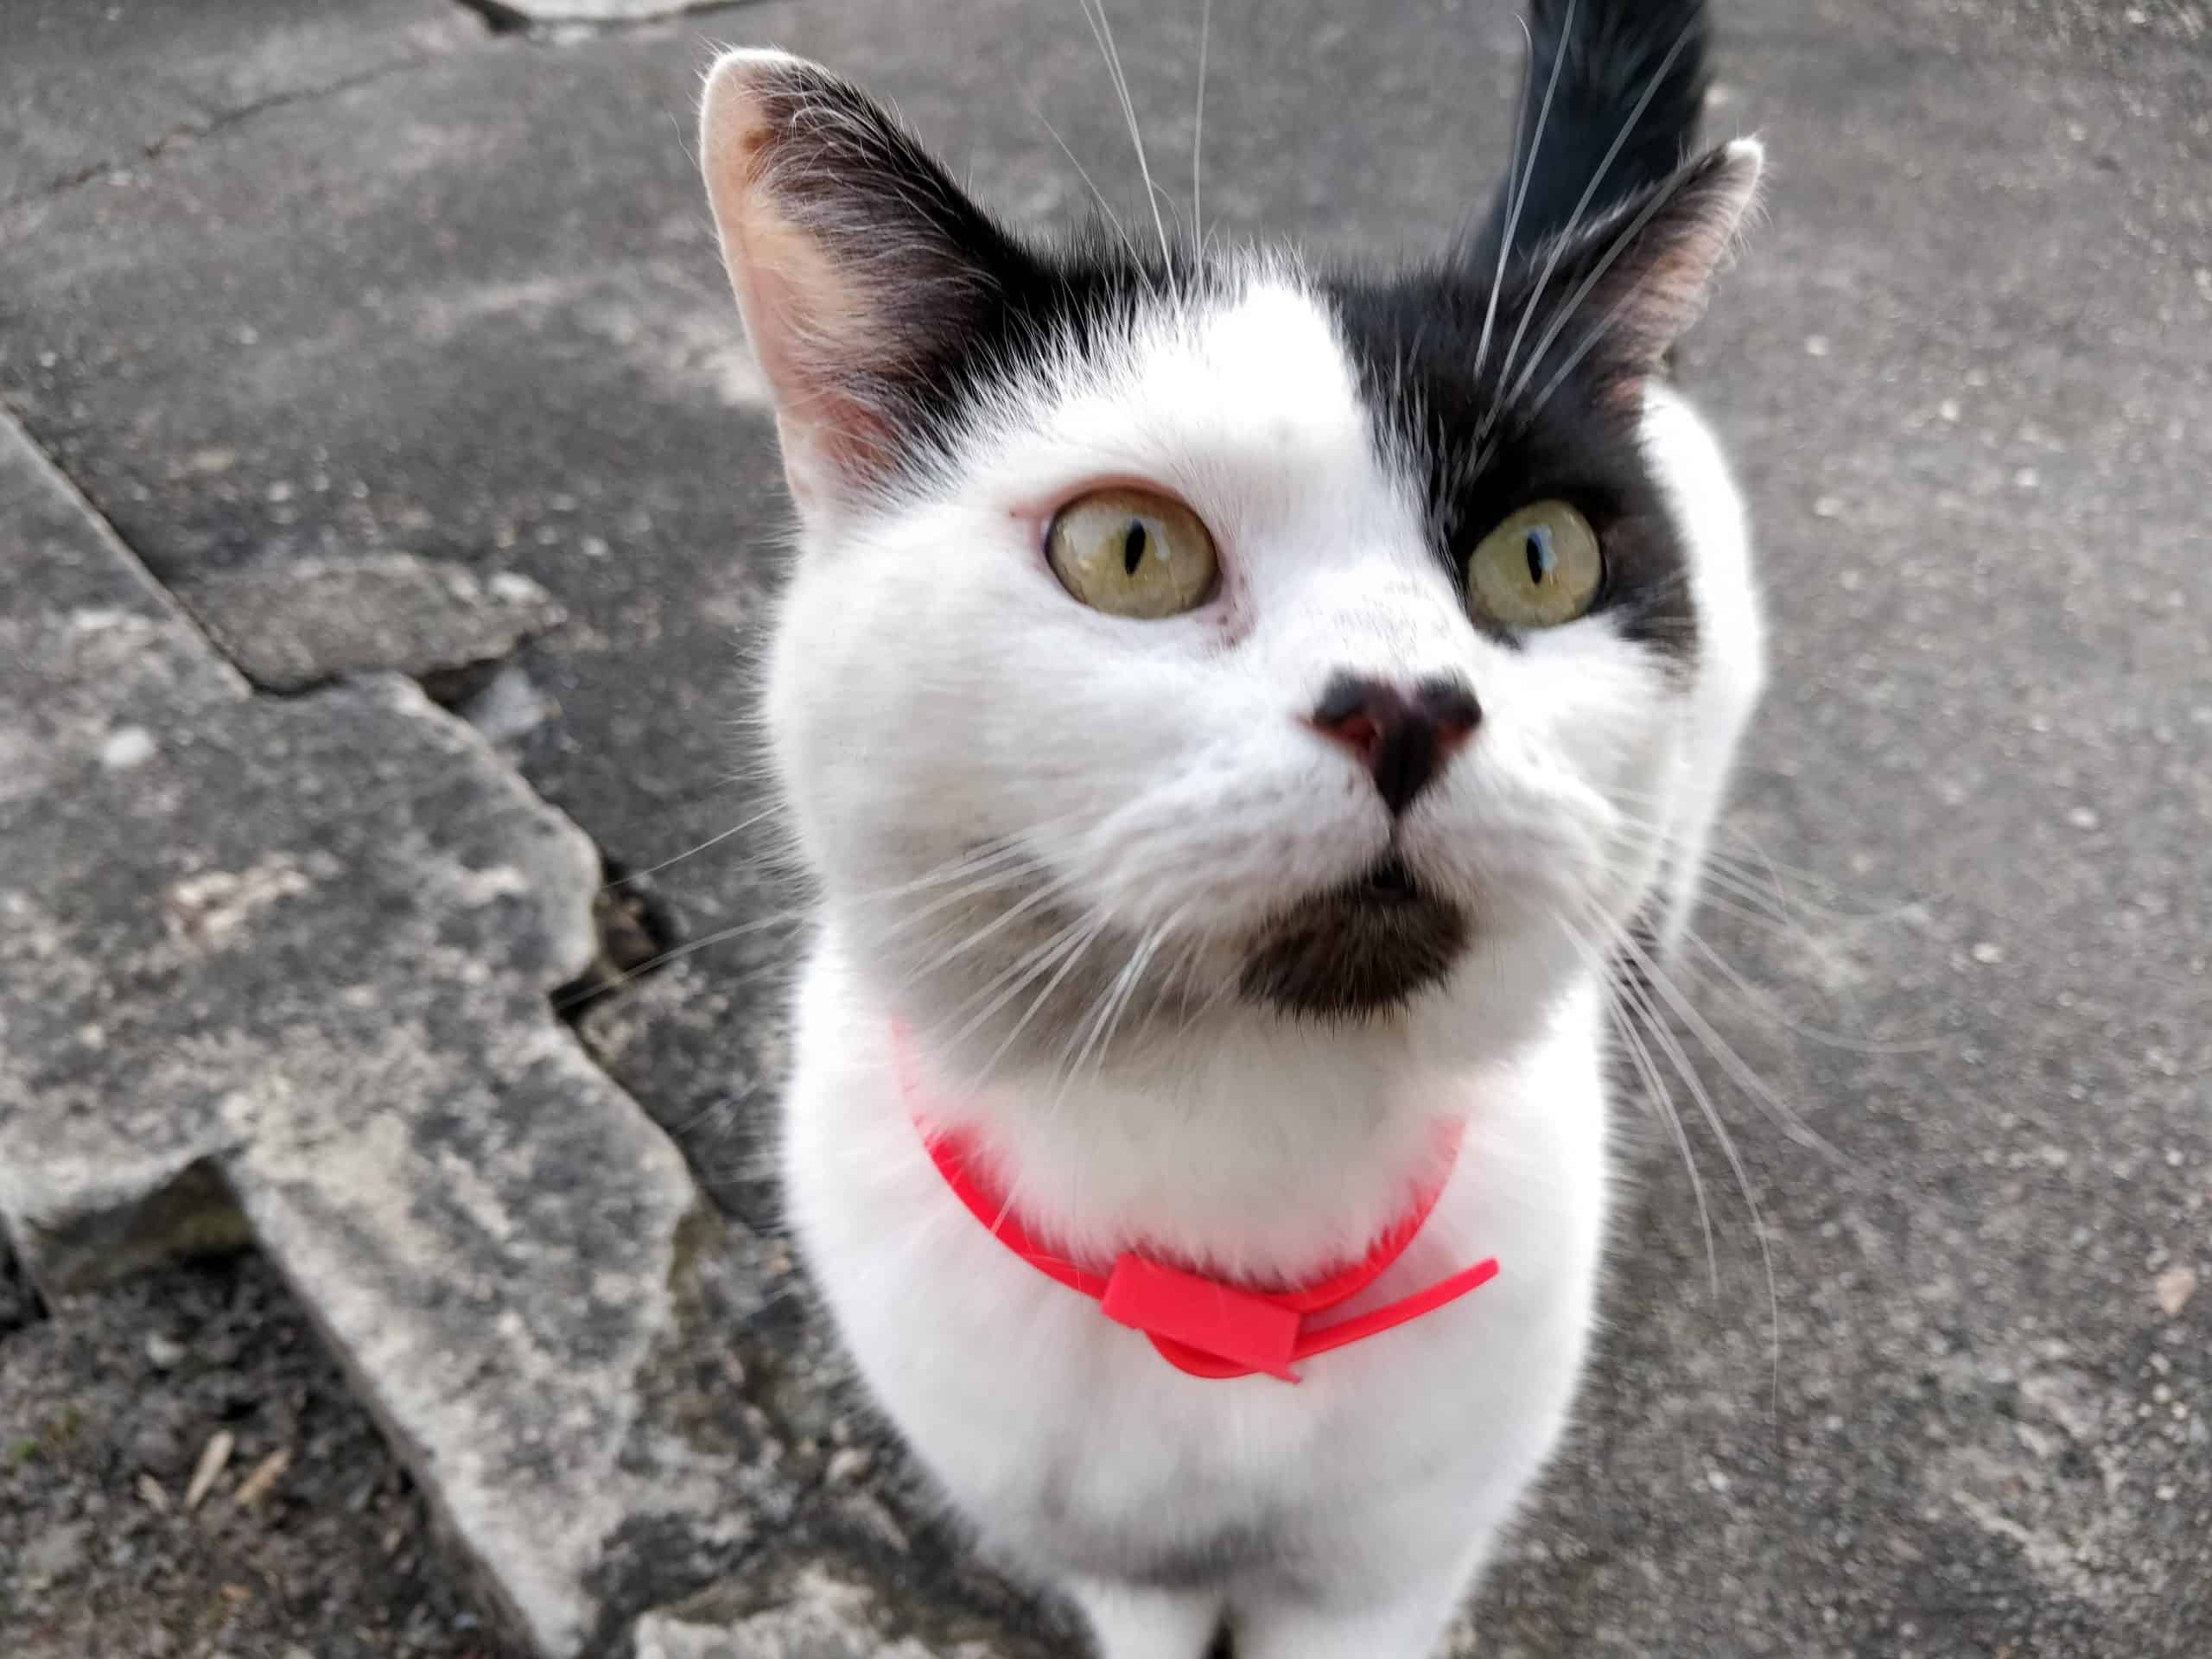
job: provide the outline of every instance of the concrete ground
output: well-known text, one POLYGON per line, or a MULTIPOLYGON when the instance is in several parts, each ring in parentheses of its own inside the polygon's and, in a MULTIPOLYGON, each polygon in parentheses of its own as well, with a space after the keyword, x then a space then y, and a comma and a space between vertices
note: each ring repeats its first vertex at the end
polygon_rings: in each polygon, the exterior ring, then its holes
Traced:
MULTIPOLYGON (((758 810, 735 715, 785 515, 768 421, 725 293, 690 153, 691 100, 709 41, 780 43, 887 93, 982 196, 1025 222, 1081 216, 1088 194, 1039 111, 1126 215, 1141 200, 1096 48, 1073 3, 780 0, 656 19, 651 3, 10 0, 0 25, 0 1212, 22 1263, 0 1267, 0 1651, 13 1653, 1066 1652, 1065 1627, 963 1564, 848 1397, 781 1249, 759 1158, 784 1051, 776 995, 790 932, 757 830, 694 849, 758 810), (610 1147, 639 1169, 604 1255, 627 1284, 568 1345, 566 1279, 490 1224, 596 1186, 610 1147), (590 1529, 536 1524, 569 1492, 508 1371, 594 1457, 590 1529), (438 1296, 444 1238, 472 1241, 429 1346, 402 1354, 379 1334, 438 1296), (494 1141, 436 1109, 461 1089, 536 1108, 494 1141), (341 1159, 357 1076, 407 1134, 341 1159), (315 1087, 238 1103, 314 1034, 315 1087), (443 1197, 378 1209, 343 1182, 366 1167, 443 1197), (477 1350, 512 1296, 543 1322, 477 1350), (257 1250, 211 1268, 170 1265, 212 1244, 257 1250), (668 945, 696 947, 649 975, 604 988, 668 945), (195 1505, 194 1465, 232 1442, 195 1505)), ((1713 130, 1763 133, 1775 168, 1766 219, 1686 352, 1685 377, 1726 436, 1751 499, 1776 637, 1775 683, 1745 767, 1694 976, 1705 1032, 1681 1029, 1745 1163, 1694 1136, 1714 1225, 1713 1278, 1690 1177, 1663 1136, 1637 1136, 1599 1353, 1576 1435, 1468 1621, 1464 1654, 2194 1659, 2212 1650, 2212 15, 2196 0, 1725 0, 1713 130), (1834 1149, 1787 1136, 1777 1101, 1834 1149)), ((1486 193, 1502 157, 1520 38, 1503 0, 1215 0, 1204 159, 1210 229, 1369 254, 1433 242, 1486 193)), ((1186 195, 1198 5, 1122 0, 1113 15, 1157 173, 1186 195)))

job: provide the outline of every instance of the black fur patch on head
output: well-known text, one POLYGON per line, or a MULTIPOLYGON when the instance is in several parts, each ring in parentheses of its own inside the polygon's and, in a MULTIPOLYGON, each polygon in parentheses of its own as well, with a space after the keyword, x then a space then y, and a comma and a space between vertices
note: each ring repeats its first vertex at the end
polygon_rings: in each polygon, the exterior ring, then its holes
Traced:
POLYGON ((1757 151, 1719 149, 1686 166, 1707 85, 1709 26, 1703 0, 1531 0, 1529 55, 1508 174, 1479 229, 1446 262, 1379 281, 1343 276, 1327 284, 1376 414, 1379 444, 1421 467, 1436 551, 1457 581, 1478 540, 1510 512, 1543 499, 1566 499, 1589 520, 1603 547, 1607 574, 1595 608, 1611 613, 1624 633, 1683 661, 1694 654, 1696 626, 1681 544, 1639 443, 1641 395, 1696 310, 1758 177, 1757 151))
POLYGON ((1717 149, 1618 202, 1592 222, 1486 270, 1460 257, 1378 279, 1345 274, 1324 283, 1376 421, 1378 443, 1386 454, 1408 457, 1420 470, 1436 554, 1459 582, 1478 541, 1510 512, 1541 499, 1565 499, 1590 522, 1604 550, 1606 576, 1593 609, 1612 614, 1624 634, 1683 661, 1694 656, 1697 632, 1684 548, 1639 436, 1643 388, 1662 373, 1665 353, 1695 316, 1758 176, 1756 150, 1717 149))
POLYGON ((1033 382, 1051 352, 1070 348, 1079 357, 1101 348, 1147 307, 1220 288, 1217 271, 1180 257, 1173 270, 1157 258, 1141 257, 1111 237, 1091 228, 1054 245, 1020 245, 991 270, 995 304, 985 313, 963 320, 958 334, 946 336, 947 355, 938 372, 911 388, 914 407, 931 440, 938 443, 963 429, 969 411, 995 389, 1033 382))
MULTIPOLYGON (((1464 594, 1469 558, 1482 538, 1513 512, 1540 500, 1565 500, 1587 518, 1604 550, 1605 576, 1592 610, 1612 615, 1624 635, 1684 661, 1695 651, 1696 618, 1688 582, 1687 553, 1642 448, 1638 401, 1622 397, 1613 364, 1586 356, 1538 403, 1539 375, 1518 404, 1509 395, 1524 365, 1503 360, 1526 298, 1501 296, 1486 360, 1478 372, 1489 288, 1451 266, 1376 280, 1343 276, 1325 283, 1385 453, 1411 461, 1423 491, 1433 550, 1464 594)), ((1477 625, 1510 644, 1520 635, 1474 613, 1477 625)))

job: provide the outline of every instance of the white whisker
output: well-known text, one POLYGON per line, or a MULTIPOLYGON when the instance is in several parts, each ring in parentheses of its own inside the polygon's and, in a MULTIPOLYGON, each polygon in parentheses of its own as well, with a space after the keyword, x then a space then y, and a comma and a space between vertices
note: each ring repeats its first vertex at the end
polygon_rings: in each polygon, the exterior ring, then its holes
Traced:
POLYGON ((1628 1049, 1631 1061, 1645 1085, 1650 1103, 1669 1134, 1690 1180, 1698 1212, 1708 1270, 1709 1289, 1716 1297, 1719 1293, 1719 1275, 1713 1225, 1703 1177, 1684 1126, 1662 1077, 1627 1010, 1617 996, 1618 985, 1600 952, 1588 944, 1563 917, 1560 922, 1604 988, 1606 1012, 1628 1049))
POLYGON ((1101 912, 1092 912, 1096 918, 1035 996, 1021 1017, 1010 1030, 982 1068, 985 1077, 991 1075, 1004 1056, 1095 940, 1107 930, 1108 920, 1101 912))
MULTIPOLYGON (((1528 155, 1522 160, 1520 177, 1512 192, 1500 238, 1497 264, 1471 377, 1478 378, 1485 364, 1504 274, 1526 192, 1533 178, 1534 167, 1565 53, 1556 54, 1528 155)), ((1529 69, 1524 71, 1521 107, 1525 109, 1526 94, 1533 70, 1533 41, 1524 20, 1522 25, 1527 48, 1529 69)), ((1575 0, 1570 0, 1567 25, 1571 28, 1575 0)), ((1516 118, 1516 153, 1517 157, 1520 121, 1516 118)))
POLYGON ((1554 374, 1537 399, 1524 410, 1518 406, 1534 374, 1560 332, 1579 311, 1586 298, 1659 211, 1669 204, 1682 188, 1688 175, 1678 174, 1628 221, 1605 253, 1569 296, 1541 335, 1519 376, 1503 391, 1477 433, 1479 441, 1507 408, 1518 410, 1522 422, 1532 420, 1574 368, 1638 296, 1635 286, 1629 287, 1554 374))
POLYGON ((1133 143, 1148 206, 1154 217, 1163 259, 1172 271, 1173 256, 1127 78, 1117 50, 1103 0, 1077 0, 1105 56, 1112 85, 1116 92, 1133 143))
POLYGON ((1027 104, 1031 112, 1045 128, 1073 167, 1107 219, 1133 263, 1136 258, 1135 249, 1122 222, 1086 169, 1063 137, 1034 102, 1027 104))
POLYGON ((778 803, 711 836, 683 852, 642 869, 630 872, 605 884, 602 891, 612 891, 643 880, 722 842, 774 817, 782 810, 781 804, 778 803))
POLYGON ((1201 22, 1197 74, 1197 86, 1193 128, 1192 158, 1192 236, 1193 244, 1201 250, 1204 246, 1202 213, 1202 152, 1210 24, 1211 0, 1201 0, 1201 22))
MULTIPOLYGON (((1745 1165, 1708 1090, 1682 1048, 1643 992, 1626 980, 1615 981, 1622 995, 1643 1014, 1648 1029, 1678 1071, 1719 1145, 1735 1179, 1749 1213, 1760 1253, 1769 1302, 1770 1385, 1777 1400, 1780 1347, 1778 1293, 1773 1267, 1771 1241, 1745 1165)), ((1624 935, 1619 942, 1642 966, 1645 982, 1667 993, 1680 1014, 1685 1009, 1678 993, 1665 986, 1656 967, 1624 935)))
POLYGON ((1849 1160, 1810 1127, 1731 1046, 1663 973, 1649 954, 1637 943, 1629 929, 1615 928, 1613 943, 1638 968, 1643 977, 1690 1029, 1738 1085, 1766 1107, 1783 1132, 1797 1143, 1847 1166, 1849 1160))
POLYGON ((1897 1055, 1929 1052, 1943 1046, 1940 1039, 1881 1042, 1850 1037, 1797 1020, 1781 1007, 1780 1004, 1724 959, 1714 948, 1686 925, 1681 928, 1681 938, 1726 980, 1737 994, 1762 1014, 1792 1034, 1840 1050, 1870 1055, 1897 1055))
POLYGON ((1533 290, 1523 308, 1500 371, 1501 379, 1510 379, 1525 331, 1566 248, 1570 245, 1584 215, 1621 150, 1675 61, 1702 23, 1702 16, 1694 13, 1647 81, 1578 200, 1564 230, 1553 238, 1550 251, 1533 290))

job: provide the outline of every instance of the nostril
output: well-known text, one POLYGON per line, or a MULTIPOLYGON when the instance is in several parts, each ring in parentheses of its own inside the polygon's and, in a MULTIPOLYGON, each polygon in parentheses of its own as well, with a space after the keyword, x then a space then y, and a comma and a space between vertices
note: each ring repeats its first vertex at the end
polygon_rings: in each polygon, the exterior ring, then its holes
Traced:
POLYGON ((1378 682, 1341 672, 1332 678, 1309 718, 1309 723, 1325 735, 1344 745, 1371 769, 1378 751, 1414 712, 1395 690, 1378 682))
POLYGON ((1340 671, 1331 679, 1312 715, 1314 725, 1332 729, 1357 718, 1369 715, 1379 696, 1395 701, 1395 695, 1379 683, 1340 671))
POLYGON ((1472 690, 1454 678, 1437 678, 1424 682, 1418 690, 1418 705, 1436 724, 1447 741, 1464 738, 1479 724, 1482 718, 1481 706, 1472 690))
POLYGON ((1351 748, 1364 760, 1370 760, 1383 734, 1373 718, 1363 713, 1353 715, 1334 721, 1317 721, 1329 735, 1351 748))

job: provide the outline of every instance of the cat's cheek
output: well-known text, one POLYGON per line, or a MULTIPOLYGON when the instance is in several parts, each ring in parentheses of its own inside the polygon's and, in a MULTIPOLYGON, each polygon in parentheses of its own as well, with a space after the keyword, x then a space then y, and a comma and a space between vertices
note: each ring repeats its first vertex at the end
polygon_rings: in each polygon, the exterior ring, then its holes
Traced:
POLYGON ((1212 619, 1211 639, 1217 648, 1224 652, 1236 649, 1251 637, 1255 624, 1255 609, 1248 592, 1234 580, 1233 572, 1225 570, 1223 578, 1224 591, 1217 598, 1218 615, 1212 619))

